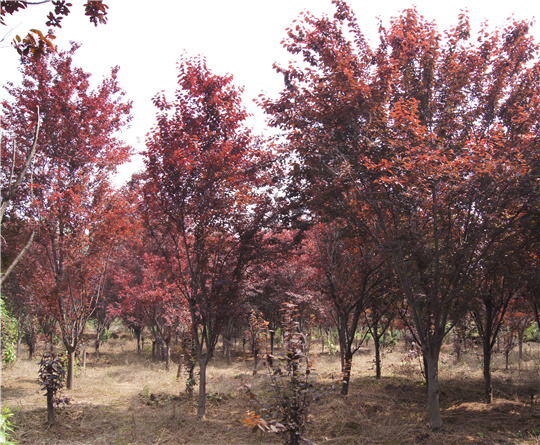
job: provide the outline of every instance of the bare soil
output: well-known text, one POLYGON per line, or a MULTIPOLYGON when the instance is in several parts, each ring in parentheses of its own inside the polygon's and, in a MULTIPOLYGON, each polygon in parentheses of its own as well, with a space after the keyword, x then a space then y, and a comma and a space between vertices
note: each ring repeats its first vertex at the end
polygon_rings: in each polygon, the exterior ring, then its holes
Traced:
MULTIPOLYGON (((62 396, 71 399, 68 405, 57 407, 57 426, 47 427, 46 400, 37 382, 39 358, 18 360, 15 364, 2 369, 2 406, 7 405, 14 413, 16 437, 20 444, 96 445, 145 444, 281 444, 279 436, 251 430, 242 421, 250 405, 240 391, 238 382, 248 377, 261 393, 269 392, 264 368, 257 377, 251 377, 252 359, 240 352, 235 353, 232 365, 227 365, 218 350, 209 368, 207 416, 205 420, 196 420, 196 399, 190 399, 185 392, 184 378, 176 380, 176 366, 167 372, 163 363, 152 360, 148 349, 138 356, 135 341, 125 333, 104 343, 99 357, 92 352, 88 354, 86 369, 78 369, 74 390, 63 390, 62 396)), ((494 403, 483 403, 483 383, 481 371, 481 356, 469 352, 458 365, 449 352, 442 357, 440 373, 443 428, 437 431, 428 429, 426 414, 426 392, 418 362, 404 360, 406 350, 400 345, 385 354, 383 360, 383 379, 374 379, 373 352, 370 348, 361 349, 355 358, 349 396, 344 397, 339 394, 339 356, 324 353, 317 357, 318 384, 325 388, 324 396, 312 405, 308 430, 308 437, 318 444, 540 444, 540 346, 528 343, 521 361, 512 352, 510 367, 506 372, 503 355, 494 355, 494 403)), ((320 352, 320 345, 314 344, 312 351, 320 352)))

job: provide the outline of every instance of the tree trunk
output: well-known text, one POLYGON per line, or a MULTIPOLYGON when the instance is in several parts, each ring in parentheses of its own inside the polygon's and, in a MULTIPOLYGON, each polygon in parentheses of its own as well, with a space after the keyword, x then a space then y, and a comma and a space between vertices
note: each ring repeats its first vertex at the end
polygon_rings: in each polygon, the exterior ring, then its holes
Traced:
POLYGON ((518 333, 518 355, 519 361, 522 361, 523 359, 523 343, 525 331, 523 330, 522 332, 521 329, 518 333))
POLYGON ((344 360, 342 368, 342 382, 341 395, 348 395, 350 380, 352 364, 352 354, 350 350, 345 352, 344 360))
POLYGON ((22 351, 21 350, 21 346, 23 334, 23 330, 21 326, 21 323, 18 324, 17 342, 16 351, 16 356, 18 360, 19 358, 20 360, 22 351))
POLYGON ((378 335, 376 329, 375 331, 375 335, 373 335, 373 337, 375 348, 375 357, 376 375, 376 379, 381 379, 381 365, 380 344, 380 338, 378 335))
POLYGON ((424 352, 422 352, 423 368, 423 373, 425 380, 426 385, 429 390, 429 380, 427 371, 428 367, 428 362, 426 356, 424 352))
POLYGON ((194 369, 194 361, 190 358, 189 362, 188 363, 189 368, 188 369, 188 383, 186 389, 187 394, 190 399, 193 397, 193 389, 195 380, 194 369))
POLYGON ((134 328, 135 333, 137 341, 137 353, 140 354, 141 352, 141 338, 142 330, 138 328, 134 328))
POLYGON ((95 345, 95 349, 96 357, 99 357, 100 348, 101 340, 99 332, 97 335, 96 333, 95 345))
POLYGON ((232 364, 231 353, 231 342, 230 338, 225 338, 224 336, 225 359, 226 357, 227 365, 231 365, 232 364))
POLYGON ((68 365, 67 370, 66 387, 69 391, 69 389, 73 389, 74 384, 75 364, 75 348, 69 347, 71 348, 66 348, 68 353, 68 365))
POLYGON ((461 340, 459 336, 457 335, 455 335, 454 340, 454 351, 456 355, 456 359, 455 363, 458 364, 461 362, 461 350, 462 352, 461 344, 461 340))
POLYGON ((205 359, 199 360, 200 374, 199 391, 197 413, 197 418, 202 421, 205 417, 206 401, 206 382, 207 360, 205 359))
POLYGON ((438 368, 439 350, 434 350, 430 349, 424 352, 424 357, 426 368, 426 373, 428 384, 428 401, 429 425, 431 429, 438 429, 442 427, 442 420, 440 412, 440 403, 439 399, 440 393, 438 377, 438 368))
POLYGON ((183 365, 184 361, 184 356, 182 353, 179 358, 179 360, 177 372, 176 378, 179 379, 180 379, 182 372, 183 365))
POLYGON ((485 387, 485 397, 487 403, 492 403, 493 399, 492 374, 491 376, 491 360, 492 352, 490 347, 489 342, 484 341, 484 346, 483 371, 485 387))
POLYGON ((259 357, 258 351, 254 351, 254 363, 253 376, 256 376, 258 371, 258 367, 259 357))
POLYGON ((165 343, 165 353, 166 371, 168 372, 170 369, 171 358, 170 347, 170 340, 166 342, 165 343))
POLYGON ((55 416, 53 398, 54 395, 52 389, 47 389, 47 393, 46 395, 47 401, 47 405, 48 425, 51 426, 56 424, 55 416))
POLYGON ((270 336, 270 348, 271 354, 273 357, 274 353, 275 337, 275 330, 271 329, 273 330, 269 330, 270 336))

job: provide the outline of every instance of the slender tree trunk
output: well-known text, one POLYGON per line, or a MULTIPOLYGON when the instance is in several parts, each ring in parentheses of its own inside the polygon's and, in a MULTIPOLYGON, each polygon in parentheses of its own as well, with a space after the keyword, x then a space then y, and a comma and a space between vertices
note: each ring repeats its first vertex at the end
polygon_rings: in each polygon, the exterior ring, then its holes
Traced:
POLYGON ((523 343, 525 331, 524 330, 520 330, 518 333, 518 355, 519 361, 523 360, 523 343))
POLYGON ((275 339, 275 330, 271 329, 273 330, 269 330, 270 336, 270 349, 272 357, 274 355, 275 339))
POLYGON ((56 424, 55 416, 53 398, 54 395, 52 390, 51 389, 47 389, 47 393, 46 395, 47 401, 47 405, 48 425, 51 426, 56 424))
POLYGON ((206 357, 205 359, 199 360, 200 374, 199 391, 197 412, 197 416, 199 420, 203 420, 205 418, 206 400, 206 380, 207 362, 206 357))
MULTIPOLYGON (((483 350, 483 371, 485 387, 485 395, 486 403, 492 403, 493 397, 492 378, 491 373, 492 341, 494 325, 494 319, 496 315, 492 301, 486 298, 484 301, 485 317, 485 325, 479 330, 482 334, 483 350)), ((482 320, 481 316, 477 316, 478 320, 482 320)))
POLYGON ((225 358, 226 356, 226 335, 224 334, 222 334, 222 357, 225 358))
POLYGON ((166 371, 168 372, 170 369, 171 358, 170 347, 170 340, 166 342, 165 343, 165 353, 166 371))
POLYGON ((190 400, 193 396, 193 389, 195 376, 194 373, 194 361, 190 358, 189 362, 188 375, 188 380, 189 384, 187 387, 187 393, 190 400))
POLYGON ((258 367, 259 357, 258 351, 254 351, 254 363, 253 376, 256 376, 258 371, 258 367))
POLYGON ((485 387, 485 397, 487 403, 492 403, 493 399, 492 374, 491 376, 491 359, 492 353, 489 341, 485 341, 487 339, 484 339, 484 345, 483 371, 485 387))
POLYGON ((440 405, 439 400, 440 393, 439 384, 439 349, 434 349, 430 348, 424 352, 424 362, 426 366, 425 370, 428 384, 428 401, 429 425, 431 429, 438 429, 442 427, 442 422, 440 405))
POLYGON ((184 356, 182 353, 179 358, 179 360, 177 372, 176 378, 179 379, 180 379, 182 372, 183 365, 184 361, 184 356))
POLYGON ((20 320, 18 320, 17 333, 17 337, 16 356, 18 360, 21 356, 22 351, 21 350, 21 346, 23 334, 23 329, 22 324, 20 320))
POLYGON ((232 364, 231 353, 231 343, 232 343, 230 338, 224 336, 223 338, 224 350, 224 354, 227 362, 227 366, 232 364))
POLYGON ((100 350, 100 346, 101 342, 100 335, 98 334, 96 334, 95 345, 95 351, 96 357, 99 357, 100 350))
POLYGON ((429 380, 427 372, 428 366, 428 362, 426 356, 422 350, 422 354, 423 372, 425 380, 426 387, 429 388, 429 380))
POLYGON ((345 352, 344 357, 342 368, 342 382, 341 395, 348 395, 349 390, 350 380, 352 365, 352 354, 349 347, 345 352))
POLYGON ((140 354, 141 352, 141 338, 142 330, 138 329, 139 328, 134 328, 135 333, 137 341, 137 353, 140 354))
POLYGON ((69 391, 69 389, 73 389, 74 384, 75 364, 75 347, 68 347, 70 348, 65 348, 67 349, 68 357, 68 363, 66 383, 66 387, 69 391))
POLYGON ((380 343, 380 338, 377 334, 377 332, 375 329, 375 334, 373 337, 375 348, 375 357, 376 375, 376 379, 381 379, 381 364, 380 343))
POLYGON ((442 420, 440 412, 440 400, 439 402, 440 392, 438 376, 438 371, 439 349, 434 350, 431 348, 424 352, 424 357, 426 368, 425 370, 428 383, 428 401, 429 425, 431 429, 438 429, 442 427, 442 420))

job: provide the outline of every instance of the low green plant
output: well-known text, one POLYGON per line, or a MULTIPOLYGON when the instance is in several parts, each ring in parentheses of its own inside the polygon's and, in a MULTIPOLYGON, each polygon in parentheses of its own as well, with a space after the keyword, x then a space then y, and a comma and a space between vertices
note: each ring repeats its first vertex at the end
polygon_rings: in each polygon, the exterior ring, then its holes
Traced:
POLYGON ((326 343, 327 349, 329 354, 333 355, 337 355, 339 352, 339 345, 337 345, 329 338, 327 338, 326 343))
POLYGON ((17 358, 16 351, 16 342, 18 330, 17 325, 17 321, 7 309, 4 299, 1 297, 0 302, 1 344, 2 363, 9 364, 15 362, 17 358))
POLYGON ((17 444, 17 440, 13 439, 14 431, 14 424, 12 420, 13 414, 7 405, 5 405, 0 414, 0 444, 11 445, 17 444))
POLYGON ((111 338, 111 333, 109 329, 105 329, 100 335, 100 340, 101 342, 105 342, 111 338))

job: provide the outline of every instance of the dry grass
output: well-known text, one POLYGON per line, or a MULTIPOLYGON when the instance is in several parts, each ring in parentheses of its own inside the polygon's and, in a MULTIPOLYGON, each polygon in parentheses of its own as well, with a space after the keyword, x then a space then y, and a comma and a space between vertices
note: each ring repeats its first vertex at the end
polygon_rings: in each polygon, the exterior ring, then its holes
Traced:
MULTIPOLYGON (((280 443, 278 437, 251 431, 241 423, 249 404, 238 391, 238 379, 249 378, 262 392, 267 391, 264 369, 256 379, 251 377, 252 362, 239 353, 230 367, 217 355, 209 369, 207 419, 197 422, 195 401, 184 395, 184 383, 176 380, 176 369, 166 372, 162 363, 153 362, 146 354, 136 355, 134 341, 124 336, 104 344, 99 359, 90 354, 86 370, 80 370, 73 390, 63 393, 72 400, 69 405, 57 409, 57 426, 47 429, 45 400, 37 385, 38 360, 21 360, 2 371, 2 405, 8 404, 14 413, 18 439, 21 444, 107 444, 271 444, 280 443)), ((383 377, 379 382, 373 378, 372 350, 366 348, 360 351, 355 360, 349 397, 342 397, 336 384, 339 374, 339 359, 334 355, 321 355, 315 360, 320 384, 326 388, 325 396, 312 406, 308 436, 319 444, 540 444, 540 408, 538 404, 540 351, 537 345, 530 345, 519 368, 513 355, 512 371, 504 372, 504 358, 496 356, 494 363, 495 402, 489 405, 482 402, 483 388, 479 358, 469 354, 461 364, 455 365, 451 356, 443 356, 441 367, 441 400, 444 428, 434 433, 426 425, 425 389, 416 362, 404 363, 402 349, 387 353, 383 362, 383 377)))

